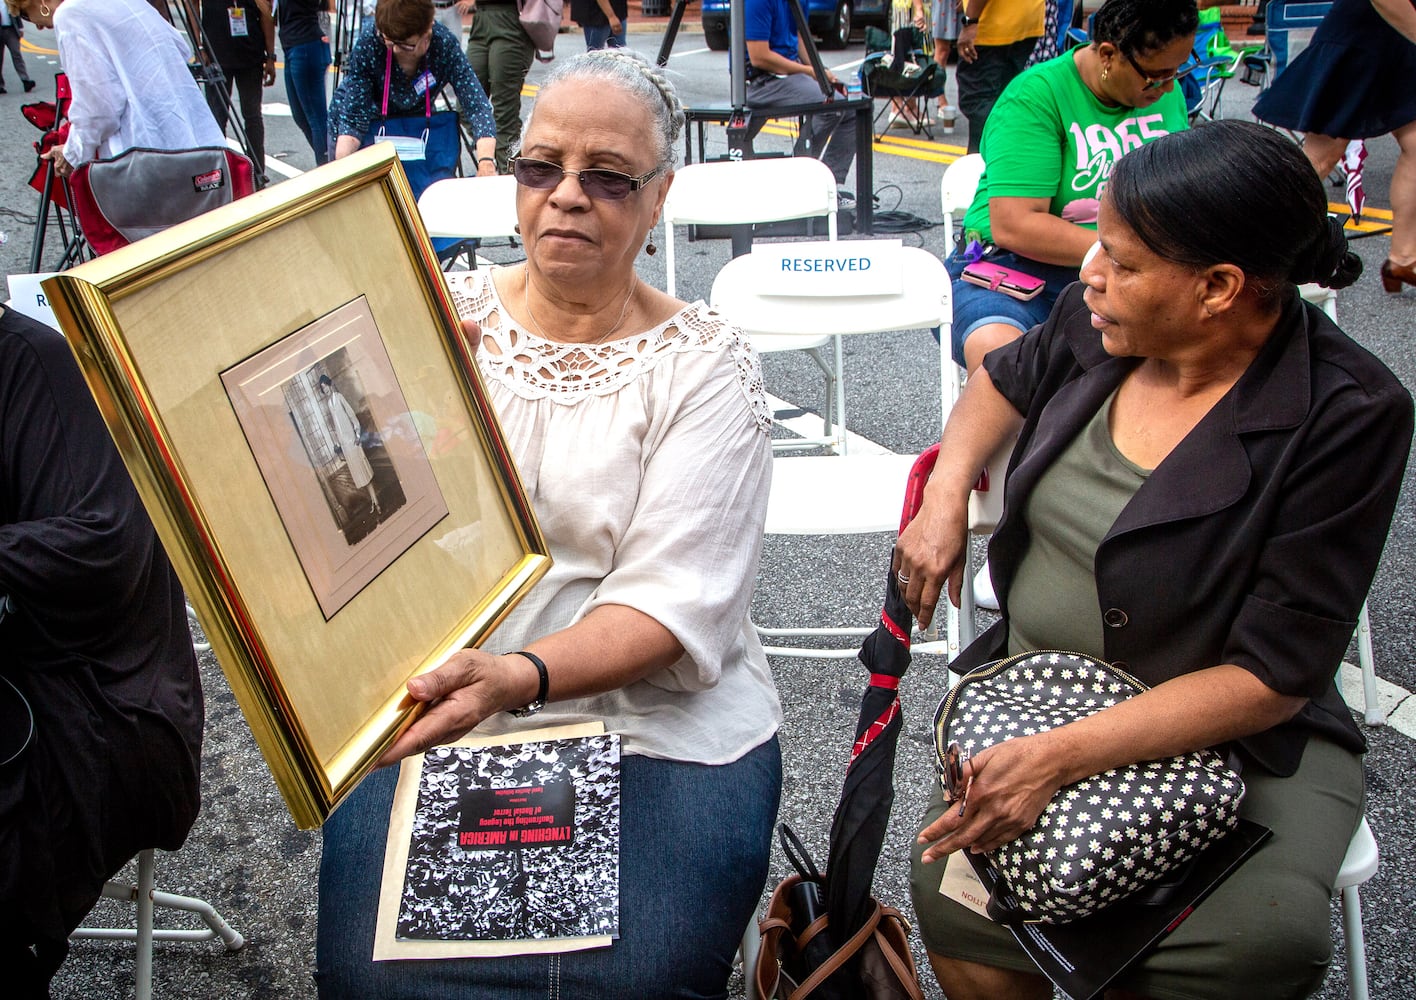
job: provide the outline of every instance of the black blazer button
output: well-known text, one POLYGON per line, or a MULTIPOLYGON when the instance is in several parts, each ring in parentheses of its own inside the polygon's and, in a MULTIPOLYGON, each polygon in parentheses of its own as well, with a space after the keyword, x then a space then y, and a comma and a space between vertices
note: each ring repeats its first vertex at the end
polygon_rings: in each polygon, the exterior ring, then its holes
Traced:
POLYGON ((1104 612, 1103 619, 1107 627, 1116 628, 1120 628, 1126 625, 1129 620, 1127 614, 1122 610, 1118 608, 1112 608, 1104 612))

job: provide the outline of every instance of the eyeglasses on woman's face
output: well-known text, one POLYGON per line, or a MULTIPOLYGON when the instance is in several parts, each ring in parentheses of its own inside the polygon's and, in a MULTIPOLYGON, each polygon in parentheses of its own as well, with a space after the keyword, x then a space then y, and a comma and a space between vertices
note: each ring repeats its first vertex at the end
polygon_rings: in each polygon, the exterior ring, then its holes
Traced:
POLYGON ((381 34, 380 36, 386 45, 398 52, 407 53, 415 52, 418 48, 431 39, 431 29, 429 31, 410 40, 395 41, 381 34))
POLYGON ((538 190, 556 189, 567 174, 575 177, 586 195, 597 200, 620 201, 642 188, 660 174, 659 167, 637 177, 617 171, 604 168, 589 168, 579 171, 569 171, 554 162, 516 155, 511 162, 513 176, 519 185, 538 190))
POLYGON ((1179 69, 1163 73, 1157 73, 1144 69, 1130 53, 1123 50, 1123 55, 1135 71, 1144 81, 1143 90, 1157 89, 1188 76, 1195 68, 1194 62, 1179 69))

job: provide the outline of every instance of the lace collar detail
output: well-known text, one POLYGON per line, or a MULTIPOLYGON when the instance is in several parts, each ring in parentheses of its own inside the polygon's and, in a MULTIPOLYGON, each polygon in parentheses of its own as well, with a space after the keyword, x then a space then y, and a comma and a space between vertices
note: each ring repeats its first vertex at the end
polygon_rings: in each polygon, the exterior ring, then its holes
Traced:
POLYGON ((734 362, 739 383, 757 424, 765 431, 771 431, 771 411, 766 396, 759 357, 748 342, 744 333, 700 300, 686 306, 663 323, 642 332, 595 345, 566 343, 549 340, 523 328, 509 315, 496 292, 489 269, 480 269, 450 278, 449 285, 459 316, 478 321, 483 332, 476 356, 483 375, 525 399, 549 399, 569 406, 588 396, 613 395, 672 355, 689 352, 713 353, 726 349, 734 362))

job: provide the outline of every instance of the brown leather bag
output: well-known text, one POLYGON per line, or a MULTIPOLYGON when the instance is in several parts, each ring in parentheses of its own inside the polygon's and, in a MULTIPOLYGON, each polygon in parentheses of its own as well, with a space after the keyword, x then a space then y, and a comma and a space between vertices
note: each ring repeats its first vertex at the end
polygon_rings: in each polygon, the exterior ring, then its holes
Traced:
POLYGON ((796 959, 814 939, 828 928, 829 915, 823 914, 797 934, 792 932, 791 888, 804 881, 803 876, 794 873, 783 880, 773 891, 765 917, 758 923, 762 941, 754 973, 758 996, 783 1000, 806 1000, 822 983, 858 955, 860 960, 845 974, 853 976, 849 996, 878 1000, 924 1000, 908 939, 909 923, 898 910, 873 899, 874 908, 862 928, 815 969, 797 982, 788 970, 797 966, 796 959))

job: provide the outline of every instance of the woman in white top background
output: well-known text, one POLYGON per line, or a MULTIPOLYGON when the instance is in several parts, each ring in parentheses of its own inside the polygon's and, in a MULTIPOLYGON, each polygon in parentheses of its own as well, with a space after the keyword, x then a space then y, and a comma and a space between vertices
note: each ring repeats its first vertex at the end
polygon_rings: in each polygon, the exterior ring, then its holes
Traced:
POLYGON ((324 825, 316 973, 322 997, 521 997, 548 990, 571 996, 725 997, 734 952, 764 886, 782 778, 776 732, 782 715, 764 653, 748 618, 770 483, 770 419, 758 361, 742 334, 702 303, 685 304, 641 282, 633 265, 662 209, 684 116, 678 99, 659 71, 628 49, 605 49, 561 62, 543 84, 513 167, 526 264, 454 275, 452 288, 494 405, 554 558, 552 569, 487 641, 407 685, 430 709, 391 749, 388 762, 465 734, 494 735, 565 723, 599 721, 621 737, 620 936, 607 948, 553 955, 399 962, 371 962, 375 914, 395 774, 391 768, 372 775, 324 825))
POLYGON ((178 149, 225 145, 225 139, 187 65, 192 56, 188 40, 145 0, 5 0, 9 10, 41 28, 54 28, 61 64, 74 92, 68 115, 70 126, 66 142, 47 153, 61 177, 91 159, 111 157, 131 148, 178 149))

